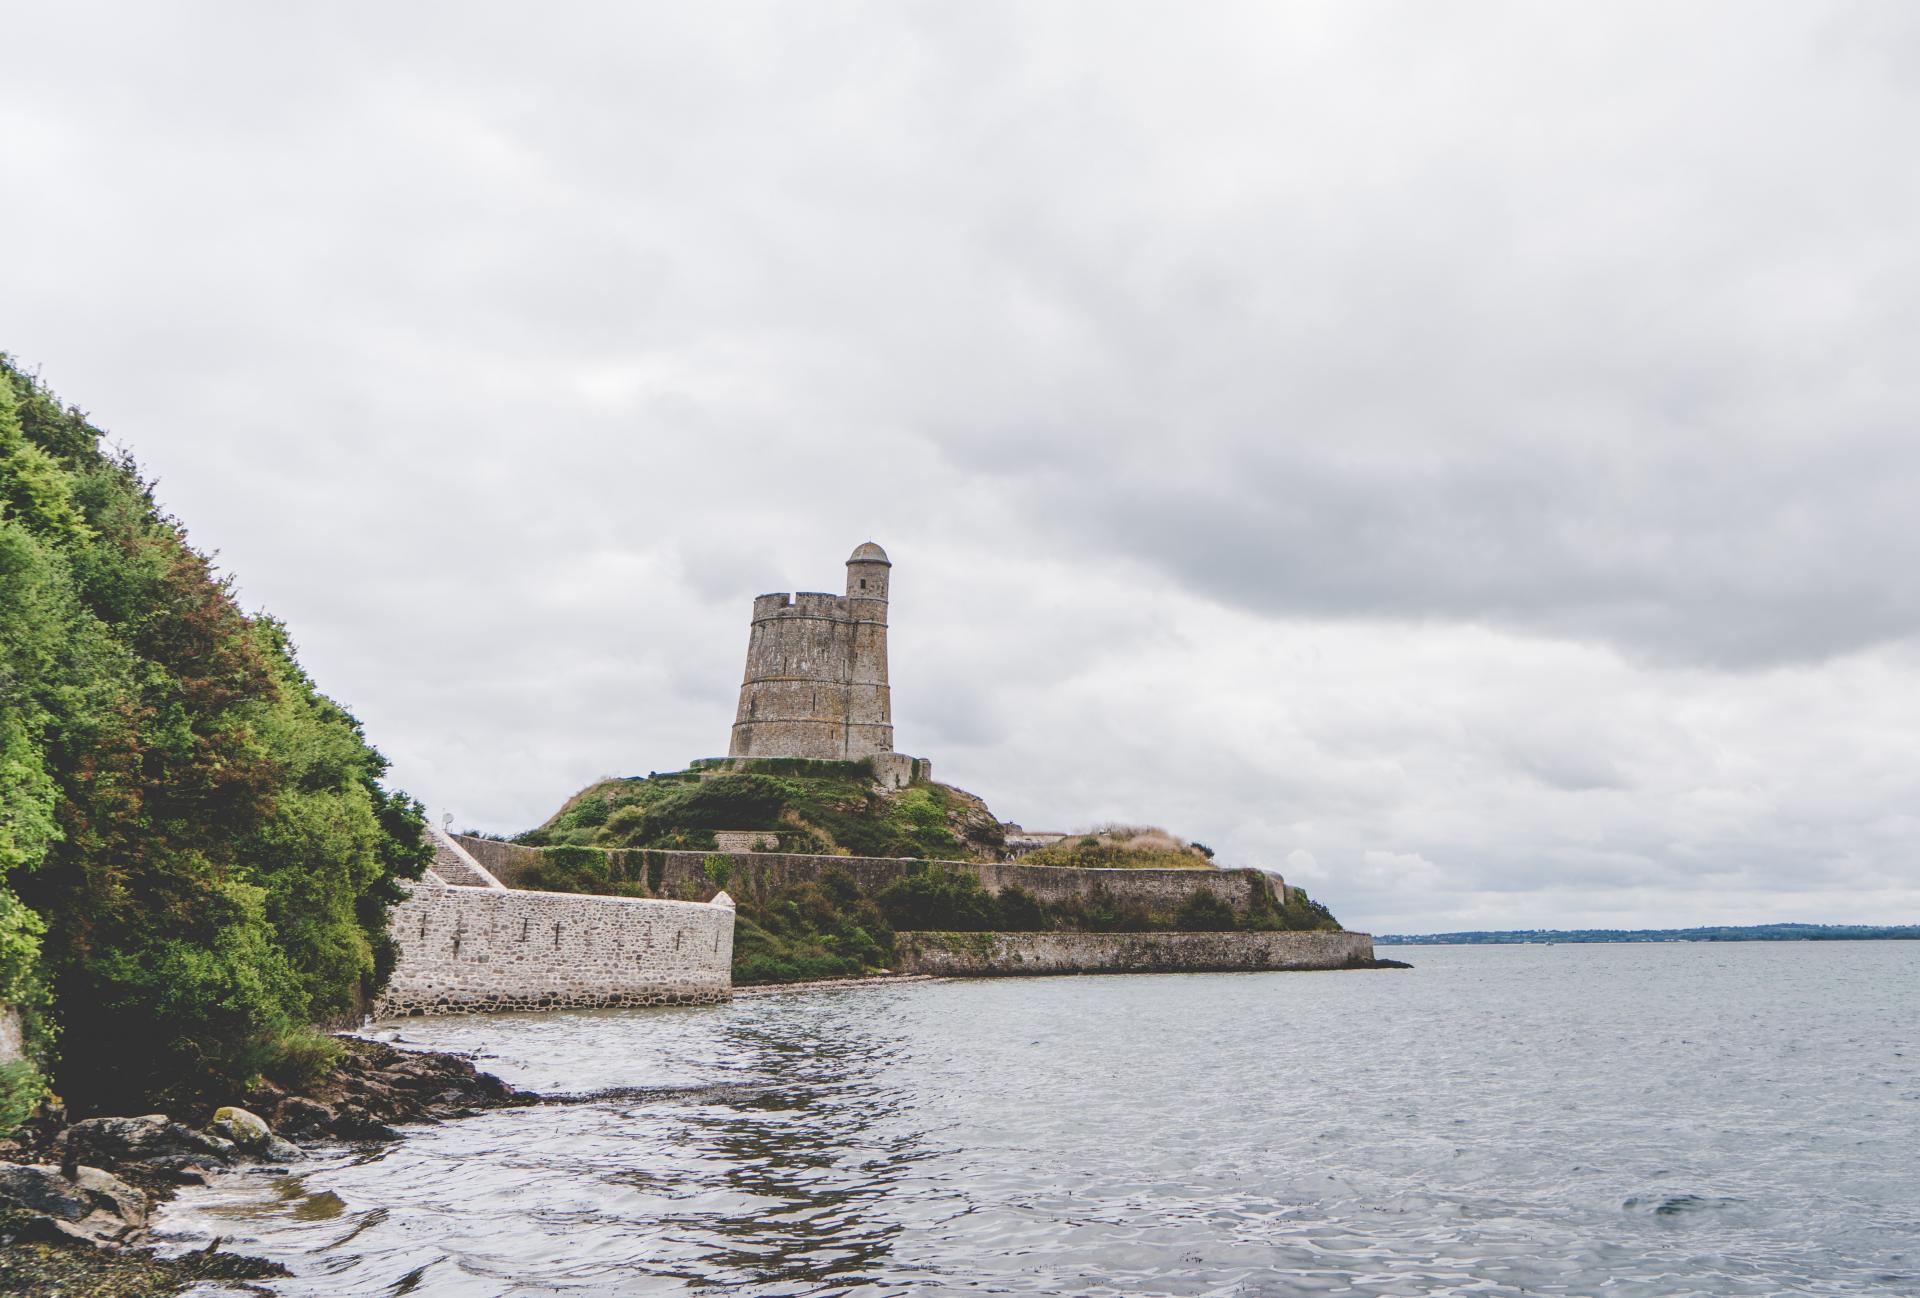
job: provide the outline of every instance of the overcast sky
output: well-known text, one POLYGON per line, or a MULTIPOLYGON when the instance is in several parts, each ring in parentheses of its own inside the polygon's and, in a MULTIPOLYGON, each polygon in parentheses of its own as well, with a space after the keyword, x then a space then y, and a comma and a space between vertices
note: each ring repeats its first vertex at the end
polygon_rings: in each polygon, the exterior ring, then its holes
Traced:
POLYGON ((1483 927, 1920 920, 1920 166, 1920 11, 1907 3, 966 4, 6 6, 0 97, 0 344, 129 447, 252 607, 283 617, 319 683, 361 717, 403 786, 463 825, 522 830, 594 777, 671 769, 725 751, 755 593, 840 587, 847 551, 873 538, 894 557, 893 677, 898 746, 1032 829, 1157 822, 1304 885, 1351 926, 1387 932, 1483 927))

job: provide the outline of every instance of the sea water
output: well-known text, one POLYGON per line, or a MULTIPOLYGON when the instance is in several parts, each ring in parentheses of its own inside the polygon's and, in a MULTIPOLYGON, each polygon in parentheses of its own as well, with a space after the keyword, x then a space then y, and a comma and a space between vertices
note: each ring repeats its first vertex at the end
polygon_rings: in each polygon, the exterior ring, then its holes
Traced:
POLYGON ((1399 948, 1414 970, 928 982, 745 996, 724 1007, 410 1020, 384 1032, 403 1045, 467 1052, 514 1084, 548 1092, 624 1091, 575 1104, 504 1110, 408 1131, 397 1144, 321 1153, 288 1175, 238 1174, 185 1194, 159 1218, 172 1248, 208 1242, 283 1262, 295 1277, 270 1284, 281 1295, 817 1294, 1416 1295, 1920 1295, 1920 942, 1399 948))

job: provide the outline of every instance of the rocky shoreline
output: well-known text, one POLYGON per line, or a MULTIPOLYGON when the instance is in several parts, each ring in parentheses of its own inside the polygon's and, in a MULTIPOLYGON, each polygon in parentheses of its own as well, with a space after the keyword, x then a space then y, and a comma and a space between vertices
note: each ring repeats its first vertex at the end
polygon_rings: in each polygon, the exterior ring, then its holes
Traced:
POLYGON ((457 1055, 405 1050, 359 1037, 341 1037, 344 1056, 316 1082, 294 1093, 265 1082, 238 1097, 243 1103, 172 1118, 165 1114, 68 1120, 58 1109, 42 1112, 15 1141, 0 1142, 0 1295, 33 1295, 37 1298, 156 1298, 205 1280, 250 1281, 288 1274, 276 1263, 219 1251, 218 1239, 205 1250, 164 1258, 145 1245, 150 1215, 183 1186, 205 1184, 213 1174, 246 1166, 283 1167, 302 1156, 301 1144, 395 1140, 397 1123, 436 1122, 489 1109, 541 1103, 542 1097, 516 1089, 457 1055))

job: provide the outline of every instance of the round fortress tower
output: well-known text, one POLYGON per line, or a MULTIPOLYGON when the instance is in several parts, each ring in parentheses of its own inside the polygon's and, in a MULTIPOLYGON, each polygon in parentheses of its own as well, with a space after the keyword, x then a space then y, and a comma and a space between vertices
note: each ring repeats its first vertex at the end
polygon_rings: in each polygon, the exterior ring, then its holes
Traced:
POLYGON ((845 596, 809 592, 765 594, 755 599, 746 667, 728 754, 734 757, 792 757, 837 760, 869 758, 894 751, 887 663, 887 620, 890 562, 881 547, 869 541, 856 548, 848 560, 845 596))

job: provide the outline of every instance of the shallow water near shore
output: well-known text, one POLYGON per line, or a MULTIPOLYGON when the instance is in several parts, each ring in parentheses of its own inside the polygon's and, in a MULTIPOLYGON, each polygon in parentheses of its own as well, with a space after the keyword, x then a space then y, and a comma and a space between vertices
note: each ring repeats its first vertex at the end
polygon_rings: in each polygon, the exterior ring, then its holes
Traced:
POLYGON ((1920 1295, 1920 942, 1412 948, 1415 970, 931 982, 755 996, 712 1008, 411 1020, 381 1032, 406 1045, 467 1052, 514 1084, 552 1093, 642 1087, 620 1098, 511 1110, 415 1129, 391 1146, 312 1159, 291 1176, 235 1176, 185 1194, 159 1219, 174 1248, 207 1242, 281 1261, 296 1273, 271 1290, 292 1295, 1039 1293, 1154 1295, 1920 1295))

